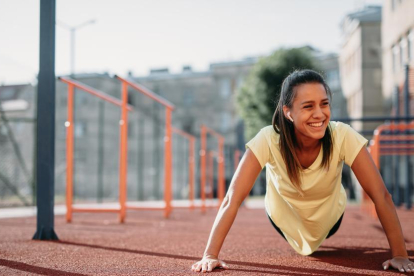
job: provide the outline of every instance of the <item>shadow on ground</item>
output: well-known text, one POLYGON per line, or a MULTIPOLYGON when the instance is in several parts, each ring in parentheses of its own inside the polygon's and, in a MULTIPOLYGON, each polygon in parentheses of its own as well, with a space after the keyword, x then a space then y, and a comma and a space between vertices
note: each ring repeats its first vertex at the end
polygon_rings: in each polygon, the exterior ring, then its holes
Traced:
POLYGON ((67 272, 60 270, 55 269, 47 268, 31 265, 25 263, 14 261, 7 260, 3 259, 0 259, 0 266, 8 267, 9 268, 26 272, 33 273, 41 275, 48 275, 52 276, 57 275, 78 276, 88 276, 84 274, 83 274, 67 272))
MULTIPOLYGON (((390 258, 390 254, 389 250, 382 248, 367 247, 355 248, 347 248, 328 246, 321 246, 320 249, 323 249, 315 252, 310 256, 321 262, 329 263, 330 264, 345 267, 357 269, 361 269, 372 270, 378 271, 380 269, 379 265, 390 258)), ((414 255, 414 251, 408 250, 408 255, 410 256, 414 255)), ((390 269, 390 272, 400 273, 398 271, 390 269)))
MULTIPOLYGON (((383 249, 368 248, 358 249, 345 249, 333 247, 324 247, 330 250, 318 252, 310 255, 320 261, 344 267, 375 270, 379 270, 378 264, 380 264, 389 257, 389 252, 383 249), (370 252, 376 250, 380 250, 384 252, 372 253, 370 252), (355 262, 355 260, 360 260, 360 262, 355 262)), ((231 268, 232 271, 236 271, 253 273, 276 274, 282 273, 285 275, 302 275, 312 273, 312 275, 330 275, 334 272, 331 270, 308 268, 302 268, 280 265, 276 265, 260 263, 225 260, 224 261, 230 265, 245 266, 257 268, 257 270, 253 269, 231 268), (262 270, 264 269, 272 269, 270 270, 262 270)), ((187 260, 194 262, 199 261, 199 257, 179 255, 157 252, 111 247, 106 246, 80 243, 65 241, 55 241, 54 243, 91 248, 96 249, 137 254, 167 258, 187 260)), ((335 275, 343 276, 348 275, 366 275, 361 273, 359 273, 334 271, 335 275)), ((221 272, 225 269, 215 269, 214 272, 221 272)), ((414 254, 411 250, 409 254, 414 254)))

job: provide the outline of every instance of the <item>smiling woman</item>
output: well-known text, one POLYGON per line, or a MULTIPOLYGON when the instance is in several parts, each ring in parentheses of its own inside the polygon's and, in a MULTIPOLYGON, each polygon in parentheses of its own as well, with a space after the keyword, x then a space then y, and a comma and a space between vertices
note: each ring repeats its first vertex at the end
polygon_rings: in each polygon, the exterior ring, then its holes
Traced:
POLYGON ((247 150, 232 180, 231 184, 214 223, 202 260, 192 265, 194 271, 211 271, 216 267, 229 268, 226 264, 217 258, 225 238, 235 218, 239 207, 251 189, 256 178, 264 166, 266 166, 267 189, 265 199, 265 209, 271 223, 277 231, 299 255, 309 255, 316 251, 325 240, 334 234, 340 226, 346 205, 346 194, 341 182, 341 174, 344 162, 351 167, 362 187, 374 202, 379 217, 388 239, 393 257, 383 263, 383 268, 392 267, 401 271, 414 271, 414 264, 409 261, 399 221, 391 198, 385 187, 382 179, 366 148, 367 140, 346 124, 330 121, 330 110, 331 92, 321 75, 311 70, 300 70, 290 74, 283 82, 279 100, 273 118, 272 125, 264 128, 246 145, 247 150))

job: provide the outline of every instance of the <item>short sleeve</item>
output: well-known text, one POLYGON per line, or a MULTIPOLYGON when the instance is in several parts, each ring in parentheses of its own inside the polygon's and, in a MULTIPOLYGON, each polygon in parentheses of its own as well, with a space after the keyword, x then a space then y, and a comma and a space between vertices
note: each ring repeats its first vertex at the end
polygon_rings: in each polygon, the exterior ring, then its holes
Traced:
POLYGON ((270 150, 268 142, 267 143, 266 133, 265 129, 261 129, 257 135, 246 144, 246 149, 248 148, 253 152, 260 164, 262 168, 264 167, 269 160, 270 154, 270 150))
POLYGON ((342 140, 342 144, 340 148, 340 154, 341 158, 348 166, 352 166, 353 162, 363 146, 367 146, 368 140, 366 139, 360 134, 351 127, 351 126, 344 124, 344 127, 342 135, 344 136, 342 140))

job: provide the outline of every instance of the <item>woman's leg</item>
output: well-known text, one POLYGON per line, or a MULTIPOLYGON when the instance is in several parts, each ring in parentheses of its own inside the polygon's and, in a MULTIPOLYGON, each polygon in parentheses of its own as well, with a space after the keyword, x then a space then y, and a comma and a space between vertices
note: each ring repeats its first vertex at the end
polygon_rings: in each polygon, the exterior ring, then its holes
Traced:
POLYGON ((340 218, 339 218, 337 222, 332 228, 328 234, 327 238, 328 238, 335 234, 339 228, 344 214, 342 214, 340 218))
POLYGON ((283 233, 280 229, 281 228, 278 228, 272 220, 268 214, 267 216, 269 219, 271 223, 278 233, 286 240, 286 239, 283 233))

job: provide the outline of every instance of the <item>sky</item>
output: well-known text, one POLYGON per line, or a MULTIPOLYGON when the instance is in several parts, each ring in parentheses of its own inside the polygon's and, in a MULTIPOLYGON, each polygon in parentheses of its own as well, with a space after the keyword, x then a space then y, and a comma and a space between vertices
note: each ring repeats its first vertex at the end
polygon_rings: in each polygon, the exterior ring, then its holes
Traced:
MULTIPOLYGON (((169 68, 171 73, 179 73, 184 65, 191 65, 194 71, 207 71, 210 63, 238 60, 248 57, 268 55, 280 47, 292 47, 310 45, 326 52, 339 52, 342 40, 340 26, 341 20, 349 13, 360 9, 365 5, 374 4, 381 5, 383 0, 144 0, 56 0, 56 56, 55 63, 57 75, 70 74, 71 46, 70 31, 62 26, 75 27, 92 20, 96 22, 77 29, 75 33, 75 73, 104 73, 125 75, 130 71, 137 76, 147 75, 150 69, 169 68)), ((40 0, 0 0, 0 84, 35 83, 39 67, 39 22, 40 0)))

